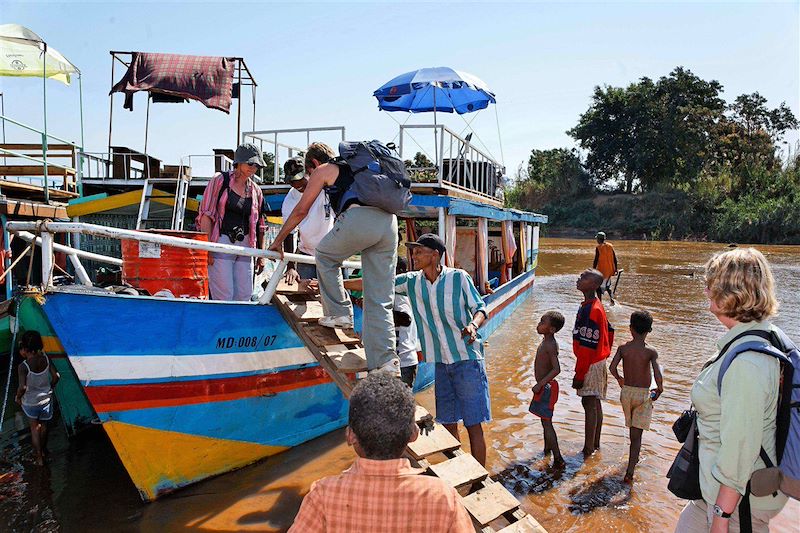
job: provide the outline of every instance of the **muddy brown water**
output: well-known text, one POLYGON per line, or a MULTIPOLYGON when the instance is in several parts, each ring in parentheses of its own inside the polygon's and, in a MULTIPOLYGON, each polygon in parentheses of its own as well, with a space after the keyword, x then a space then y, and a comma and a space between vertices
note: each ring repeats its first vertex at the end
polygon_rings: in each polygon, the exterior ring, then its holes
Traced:
MULTIPOLYGON (((726 245, 701 243, 615 241, 623 273, 618 289, 619 305, 607 308, 610 321, 617 327, 616 344, 628 340, 627 321, 633 309, 646 308, 655 316, 654 330, 647 341, 658 350, 664 371, 665 392, 656 403, 651 431, 645 433, 641 458, 632 490, 627 491, 620 482, 628 450, 617 382, 610 380, 600 452, 585 461, 581 457, 583 418, 581 405, 570 386, 575 361, 571 353, 570 325, 582 297, 573 287, 578 272, 592 263, 594 243, 587 240, 543 239, 534 293, 489 340, 488 364, 494 420, 487 426, 489 472, 518 495, 523 507, 552 532, 563 531, 672 531, 683 503, 667 492, 664 475, 678 448, 669 426, 688 402, 688 391, 700 367, 725 329, 709 314, 703 292, 702 265, 713 252, 725 249, 726 245), (554 420, 567 468, 553 472, 542 457, 542 432, 539 420, 527 412, 533 383, 533 359, 539 338, 534 329, 542 312, 559 308, 567 318, 567 326, 556 336, 561 346, 561 392, 554 420)), ((197 484, 151 504, 142 504, 101 428, 87 432, 69 442, 56 426, 50 445, 52 459, 46 469, 34 468, 29 453, 29 440, 23 435, 0 453, 0 531, 92 531, 96 530, 141 531, 285 531, 313 480, 340 472, 353 461, 353 451, 344 444, 343 430, 334 432, 255 465, 197 484)), ((791 336, 800 341, 800 247, 761 246, 772 265, 782 306, 777 321, 791 336)), ((800 531, 800 505, 792 501, 772 524, 775 532, 800 531)), ((434 394, 430 390, 417 396, 421 403, 432 410, 434 394)))

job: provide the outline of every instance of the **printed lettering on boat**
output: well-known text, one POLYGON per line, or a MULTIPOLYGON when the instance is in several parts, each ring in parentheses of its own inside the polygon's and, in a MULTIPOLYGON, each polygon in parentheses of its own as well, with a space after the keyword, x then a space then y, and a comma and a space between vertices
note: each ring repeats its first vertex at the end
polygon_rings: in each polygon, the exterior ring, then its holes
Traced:
POLYGON ((158 243, 141 242, 140 240, 139 245, 139 258, 161 258, 161 245, 158 243))
POLYGON ((241 348, 251 348, 268 347, 274 345, 278 335, 266 335, 259 338, 258 336, 224 337, 220 337, 217 339, 216 346, 217 349, 227 349, 236 347, 241 348))

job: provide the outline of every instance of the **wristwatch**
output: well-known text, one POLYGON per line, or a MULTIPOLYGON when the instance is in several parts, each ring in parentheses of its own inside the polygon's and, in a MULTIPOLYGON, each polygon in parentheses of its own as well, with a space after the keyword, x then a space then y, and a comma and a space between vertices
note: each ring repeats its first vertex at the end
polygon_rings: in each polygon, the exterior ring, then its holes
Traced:
POLYGON ((730 518, 732 515, 732 513, 728 513, 723 511, 723 510, 719 505, 715 504, 713 506, 713 514, 716 516, 726 519, 730 518))

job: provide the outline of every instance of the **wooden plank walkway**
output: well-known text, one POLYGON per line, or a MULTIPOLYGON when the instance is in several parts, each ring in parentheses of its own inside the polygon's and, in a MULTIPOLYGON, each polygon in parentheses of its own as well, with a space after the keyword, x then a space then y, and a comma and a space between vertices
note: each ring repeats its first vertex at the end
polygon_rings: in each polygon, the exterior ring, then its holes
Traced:
MULTIPOLYGON (((404 455, 416 466, 426 469, 426 474, 438 477, 458 490, 462 497, 462 502, 472 518, 477 531, 484 533, 496 532, 511 533, 546 533, 545 529, 531 516, 520 509, 520 502, 500 484, 491 479, 487 470, 473 457, 462 450, 459 441, 443 426, 435 422, 427 410, 418 405, 415 414, 416 421, 421 429, 418 439, 409 444, 404 455)), ((345 397, 349 397, 355 384, 357 373, 366 371, 366 359, 363 347, 353 331, 325 328, 316 323, 322 315, 320 297, 305 286, 287 286, 281 283, 272 302, 292 326, 309 350, 341 390, 345 397)))

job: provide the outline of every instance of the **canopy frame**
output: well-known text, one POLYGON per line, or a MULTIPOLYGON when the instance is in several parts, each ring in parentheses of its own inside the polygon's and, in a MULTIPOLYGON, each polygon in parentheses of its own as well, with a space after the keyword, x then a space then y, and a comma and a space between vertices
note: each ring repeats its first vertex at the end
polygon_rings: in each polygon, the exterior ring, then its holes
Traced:
MULTIPOLYGON (((229 57, 225 58, 234 61, 235 75, 235 81, 239 86, 239 96, 237 100, 237 126, 234 146, 238 145, 242 136, 241 129, 241 115, 242 87, 251 87, 251 96, 253 108, 252 115, 252 129, 255 130, 256 94, 257 83, 242 57, 229 57)), ((127 69, 131 65, 135 51, 121 51, 113 50, 109 52, 111 56, 111 87, 115 85, 115 66, 118 61, 127 69)), ((108 154, 111 154, 113 126, 114 95, 112 91, 109 97, 108 154)), ((145 91, 147 95, 147 112, 144 135, 144 153, 147 154, 147 146, 150 116, 149 108, 152 95, 151 91, 145 91)))
MULTIPOLYGON (((41 134, 43 174, 43 187, 45 204, 50 204, 49 191, 48 167, 47 152, 48 140, 47 109, 47 68, 48 46, 46 41, 31 31, 31 34, 38 38, 20 37, 0 37, 0 39, 18 43, 34 45, 40 50, 42 58, 42 77, 43 115, 43 130, 41 134)), ((80 128, 81 142, 78 153, 78 168, 82 168, 82 155, 84 148, 84 131, 82 85, 82 75, 80 69, 53 49, 59 55, 73 68, 78 77, 79 95, 80 128)), ((3 143, 5 143, 5 124, 4 101, 0 114, 3 124, 3 143)), ((79 180, 78 187, 82 194, 82 184, 79 180)))

